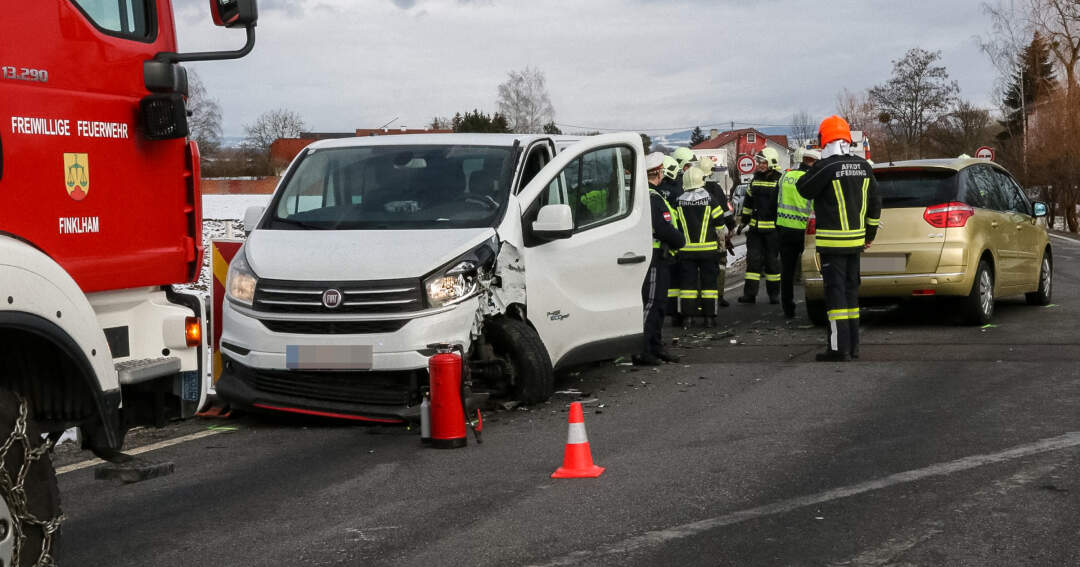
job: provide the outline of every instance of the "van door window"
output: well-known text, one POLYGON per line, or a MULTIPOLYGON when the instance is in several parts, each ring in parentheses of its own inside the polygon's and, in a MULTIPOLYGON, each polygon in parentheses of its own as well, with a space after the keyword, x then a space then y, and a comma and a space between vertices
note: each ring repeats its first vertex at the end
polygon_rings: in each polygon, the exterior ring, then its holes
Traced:
POLYGON ((518 191, 529 183, 543 168, 550 160, 548 149, 545 144, 538 144, 530 151, 523 168, 521 179, 518 185, 518 191))
POLYGON ((1008 199, 999 186, 994 178, 992 170, 989 166, 977 165, 969 169, 972 187, 968 190, 975 189, 984 201, 983 207, 990 210, 1003 211, 1007 210, 1008 204, 1008 199))
POLYGON ((106 33, 132 39, 145 40, 150 39, 153 33, 151 0, 71 0, 97 28, 106 33))
POLYGON ((572 162, 562 173, 565 180, 567 202, 573 211, 576 233, 622 218, 629 213, 634 183, 634 154, 630 148, 620 146, 598 149, 585 153, 572 162))

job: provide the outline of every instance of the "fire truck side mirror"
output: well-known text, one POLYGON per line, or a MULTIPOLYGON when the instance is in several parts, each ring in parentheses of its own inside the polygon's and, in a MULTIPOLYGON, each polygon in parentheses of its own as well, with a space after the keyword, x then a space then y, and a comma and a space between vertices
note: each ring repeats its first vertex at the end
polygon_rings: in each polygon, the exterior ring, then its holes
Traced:
POLYGON ((213 21, 215 25, 233 28, 240 28, 255 24, 258 17, 256 0, 210 0, 213 21))

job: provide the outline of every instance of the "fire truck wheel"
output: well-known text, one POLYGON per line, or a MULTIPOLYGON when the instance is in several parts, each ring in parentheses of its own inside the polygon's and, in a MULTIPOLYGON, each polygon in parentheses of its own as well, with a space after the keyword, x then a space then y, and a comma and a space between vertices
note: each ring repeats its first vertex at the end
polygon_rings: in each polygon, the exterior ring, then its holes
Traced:
POLYGON ((55 472, 38 428, 29 418, 26 403, 11 392, 1 391, 0 396, 0 456, 2 463, 0 474, 0 559, 3 565, 29 566, 54 564, 53 550, 57 543, 60 520, 60 498, 55 472), (20 484, 20 475, 25 469, 25 477, 20 484))
POLYGON ((505 316, 491 319, 485 324, 484 331, 485 337, 494 350, 496 355, 507 360, 512 368, 511 391, 513 398, 526 404, 533 404, 548 400, 553 393, 554 383, 553 369, 546 348, 536 332, 525 322, 505 316))

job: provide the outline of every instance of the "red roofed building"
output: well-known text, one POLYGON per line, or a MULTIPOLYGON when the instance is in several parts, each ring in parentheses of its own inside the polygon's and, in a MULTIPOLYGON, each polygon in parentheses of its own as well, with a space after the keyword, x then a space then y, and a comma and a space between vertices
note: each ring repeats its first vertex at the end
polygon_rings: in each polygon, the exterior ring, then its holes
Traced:
MULTIPOLYGON (((753 128, 746 128, 724 132, 710 131, 710 138, 690 149, 695 150, 726 149, 731 160, 736 160, 743 155, 753 155, 767 146, 777 150, 780 157, 780 167, 787 170, 790 166, 790 149, 788 145, 788 139, 786 135, 767 135, 753 128)), ((734 171, 735 163, 729 163, 729 167, 734 171)))

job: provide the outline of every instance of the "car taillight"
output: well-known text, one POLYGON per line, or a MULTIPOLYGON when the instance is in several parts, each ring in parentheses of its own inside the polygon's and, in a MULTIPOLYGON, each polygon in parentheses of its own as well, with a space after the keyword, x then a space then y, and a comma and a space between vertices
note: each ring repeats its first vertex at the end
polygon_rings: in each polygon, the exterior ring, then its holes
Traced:
POLYGON ((950 202, 944 204, 927 207, 924 212, 923 216, 927 223, 936 228, 942 228, 961 227, 965 226, 966 222, 974 213, 974 208, 962 202, 950 202))
POLYGON ((816 235, 816 218, 811 217, 808 222, 806 230, 806 234, 811 235, 816 235))

